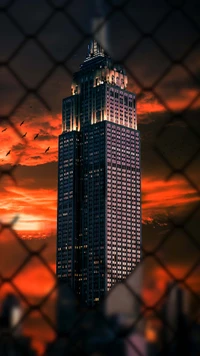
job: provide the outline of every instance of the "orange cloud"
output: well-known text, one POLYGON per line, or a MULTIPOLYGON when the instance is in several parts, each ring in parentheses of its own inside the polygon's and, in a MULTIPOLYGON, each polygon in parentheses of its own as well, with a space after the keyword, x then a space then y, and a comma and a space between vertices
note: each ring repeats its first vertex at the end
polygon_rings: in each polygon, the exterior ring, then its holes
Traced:
MULTIPOLYGON (((153 92, 147 91, 139 93, 137 98, 136 96, 137 102, 137 115, 138 123, 148 123, 155 120, 153 114, 168 112, 166 109, 165 104, 171 110, 175 112, 184 110, 194 99, 199 93, 199 89, 189 88, 180 88, 175 94, 174 91, 170 91, 167 96, 160 96, 158 91, 158 96, 153 92), (164 100, 164 105, 163 103, 164 100)), ((197 100, 191 107, 191 110, 199 110, 200 106, 200 101, 197 100)))
MULTIPOLYGON (((12 123, 17 127, 19 133, 18 135, 8 123, 2 122, 0 126, 0 137, 1 141, 0 154, 0 161, 2 166, 9 164, 14 164, 20 157, 20 164, 30 166, 35 166, 39 164, 43 164, 49 162, 57 162, 58 158, 58 136, 61 132, 61 127, 62 123, 61 112, 53 113, 48 112, 36 99, 31 98, 29 102, 25 102, 20 108, 18 108, 11 119, 12 123), (45 154, 46 147, 50 147, 50 150, 45 154), (39 134, 39 136, 34 140, 35 134, 39 134), (4 129, 8 129, 6 131, 2 132, 4 129), (12 141, 10 141, 10 137, 12 137, 12 141), (23 121, 24 123, 20 126, 23 121)), ((167 112, 165 108, 153 92, 145 92, 138 96, 137 112, 139 121, 148 123, 153 120, 152 114, 157 113, 162 113, 167 112)), ((183 88, 178 91, 178 95, 170 92, 168 96, 167 103, 172 110, 181 110, 185 108, 186 99, 190 103, 198 92, 198 90, 196 89, 183 88)), ((197 101, 193 109, 197 110, 200 106, 200 102, 197 101)), ((60 97, 60 104, 62 101, 62 97, 60 97)))
POLYGON ((138 119, 139 123, 141 119, 142 123, 143 121, 147 121, 148 119, 149 114, 162 112, 166 111, 165 107, 162 104, 154 95, 152 92, 144 92, 141 97, 139 96, 137 100, 137 111, 138 119))
POLYGON ((0 125, 1 144, 0 151, 0 158, 1 166, 11 164, 15 164, 20 157, 20 165, 34 166, 58 160, 58 136, 61 132, 61 113, 50 115, 49 111, 45 111, 38 116, 34 115, 30 116, 24 113, 24 110, 20 109, 15 115, 12 120, 19 132, 18 135, 9 124, 4 123, 0 125), (49 151, 45 154, 45 150, 50 147, 49 151), (7 131, 2 132, 5 128, 7 131), (34 137, 38 134, 37 138, 34 137), (21 127, 20 125, 24 121, 21 127), (12 142, 10 139, 12 136, 12 142))
MULTIPOLYGON (((20 182, 18 187, 13 186, 9 180, 1 190, 1 197, 4 202, 4 206, 1 206, 0 210, 1 216, 1 221, 6 223, 11 221, 15 215, 19 214, 19 219, 15 226, 15 230, 22 231, 32 230, 43 232, 48 232, 56 229, 57 209, 57 189, 41 189, 35 188, 31 181, 25 181, 20 182), (26 183, 31 188, 25 188, 22 186, 26 183), (12 195, 12 200, 9 199, 12 195)), ((157 179, 154 177, 142 177, 142 215, 143 223, 150 223, 159 216, 167 217, 169 214, 182 215, 189 209, 199 201, 199 195, 182 176, 176 176, 167 182, 161 178, 157 179)))
POLYGON ((168 216, 169 213, 174 214, 183 214, 192 204, 196 204, 200 199, 198 192, 181 176, 177 176, 172 178, 168 181, 160 179, 156 179, 156 177, 144 177, 142 180, 142 216, 143 222, 150 222, 157 216, 168 216))
POLYGON ((7 223, 11 221, 15 215, 19 215, 19 220, 16 222, 15 227, 16 230, 48 230, 55 229, 56 225, 57 201, 57 194, 56 190, 44 189, 29 189, 20 187, 16 187, 10 184, 12 182, 8 182, 3 188, 1 193, 1 197, 4 201, 4 207, 0 207, 1 219, 1 223, 7 223), (12 197, 12 200, 9 198, 12 197))

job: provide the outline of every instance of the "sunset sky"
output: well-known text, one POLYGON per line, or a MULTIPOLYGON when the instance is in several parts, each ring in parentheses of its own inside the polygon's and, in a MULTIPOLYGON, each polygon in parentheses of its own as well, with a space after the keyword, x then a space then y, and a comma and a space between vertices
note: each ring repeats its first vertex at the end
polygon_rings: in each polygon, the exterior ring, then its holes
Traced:
MULTIPOLYGON (((156 254, 176 278, 183 278, 198 261, 200 241, 199 234, 200 208, 199 200, 200 180, 200 63, 199 59, 200 51, 199 18, 195 1, 187 0, 182 12, 163 1, 154 0, 151 6, 149 1, 128 1, 123 10, 116 8, 114 13, 110 4, 123 3, 119 1, 109 0, 106 8, 108 37, 108 51, 114 59, 123 61, 129 78, 129 90, 137 93, 137 110, 138 128, 141 134, 142 194, 142 219, 143 227, 142 240, 144 251, 152 251, 173 228, 173 231, 156 254), (141 31, 154 35, 143 38, 141 31), (157 29, 156 27, 165 15, 165 20, 157 29)), ((17 214, 19 218, 13 227, 26 245, 33 250, 38 250, 45 242, 48 246, 41 252, 53 272, 55 269, 57 194, 57 178, 58 136, 61 132, 61 111, 62 99, 70 95, 72 73, 78 70, 85 57, 90 34, 90 20, 94 11, 91 1, 72 0, 64 6, 65 12, 55 11, 49 2, 32 0, 16 0, 8 9, 9 19, 5 13, 0 13, 0 30, 4 29, 4 36, 0 35, 1 52, 0 60, 3 64, 0 69, 0 152, 1 172, 9 169, 20 159, 18 166, 13 173, 16 183, 6 175, 1 176, 0 187, 1 204, 0 209, 1 223, 10 223, 17 214), (33 38, 26 39, 25 34, 34 35, 41 45, 33 38), (15 129, 3 119, 8 116, 15 129), (34 93, 27 93, 26 88, 38 90, 34 93), (50 15, 49 21, 37 32, 50 15), (45 101, 51 110, 44 106, 45 101), (15 20, 15 25, 11 21, 11 17, 15 20), (9 60, 9 67, 5 65, 9 60), (49 151, 44 153, 49 146, 49 151), (84 37, 84 31, 88 37, 84 37)), ((55 286, 55 280, 51 274, 35 256, 12 281, 31 303, 37 303, 55 286)), ((11 276, 26 258, 28 253, 8 229, 2 229, 0 236, 0 275, 6 278, 11 276)), ((144 275, 143 295, 145 303, 152 306, 164 292, 166 284, 171 278, 151 256, 143 261, 144 275)), ((28 334, 35 336, 37 346, 53 337, 53 333, 36 312, 27 323, 26 330, 28 334), (40 330, 47 330, 41 334, 40 330)), ((200 293, 199 265, 185 281, 196 294, 200 293)), ((56 298, 54 294, 43 308, 47 315, 56 298)), ((11 288, 7 283, 0 287, 1 298, 11 288)), ((63 7, 64 1, 58 0, 52 3, 63 7)))

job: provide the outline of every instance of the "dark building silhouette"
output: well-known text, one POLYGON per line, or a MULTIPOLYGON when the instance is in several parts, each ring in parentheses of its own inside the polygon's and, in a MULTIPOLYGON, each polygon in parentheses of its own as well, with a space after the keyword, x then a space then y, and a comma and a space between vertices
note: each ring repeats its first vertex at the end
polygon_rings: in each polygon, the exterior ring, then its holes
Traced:
POLYGON ((57 327, 57 331, 60 336, 64 336, 67 335, 72 328, 78 318, 79 306, 77 298, 75 294, 65 281, 61 280, 58 280, 58 297, 56 309, 57 327))
POLYGON ((31 344, 31 339, 22 335, 21 329, 21 325, 20 320, 22 316, 22 309, 21 304, 18 298, 13 294, 9 293, 2 302, 1 308, 0 319, 0 356, 36 356, 36 352, 32 349, 31 344))
POLYGON ((72 96, 63 100, 62 123, 63 132, 59 137, 58 201, 57 236, 57 277, 67 281, 82 302, 92 306, 98 303, 110 288, 118 281, 126 278, 140 261, 141 226, 140 179, 140 135, 137 128, 135 95, 126 89, 128 80, 125 71, 122 66, 116 65, 97 42, 93 40, 88 47, 88 54, 79 71, 74 76, 72 86, 72 96))
POLYGON ((5 298, 2 303, 1 310, 1 327, 7 329, 9 329, 14 328, 14 332, 15 334, 19 334, 21 330, 20 321, 22 314, 22 308, 19 300, 14 294, 10 293, 5 297, 5 298))
POLYGON ((165 355, 198 355, 193 352, 194 343, 192 340, 192 323, 190 319, 189 312, 189 308, 188 291, 183 289, 178 286, 176 282, 168 283, 167 289, 167 293, 166 300, 162 309, 161 315, 163 319, 162 338, 162 354, 165 355))

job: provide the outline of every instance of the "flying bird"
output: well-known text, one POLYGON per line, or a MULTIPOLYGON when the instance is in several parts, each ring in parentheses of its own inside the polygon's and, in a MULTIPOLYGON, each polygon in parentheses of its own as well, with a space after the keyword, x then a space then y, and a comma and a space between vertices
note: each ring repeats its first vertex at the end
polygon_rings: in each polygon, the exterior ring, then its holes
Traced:
POLYGON ((22 137, 23 138, 27 135, 27 131, 22 137))
POLYGON ((50 148, 49 146, 45 151, 45 154, 50 148))
POLYGON ((1 131, 4 132, 8 129, 6 128, 1 131))
POLYGON ((24 122, 23 120, 20 124, 20 126, 22 126, 24 122))
POLYGON ((39 133, 34 136, 34 141, 39 135, 39 133))
POLYGON ((10 154, 11 150, 9 150, 6 155, 7 156, 10 154))

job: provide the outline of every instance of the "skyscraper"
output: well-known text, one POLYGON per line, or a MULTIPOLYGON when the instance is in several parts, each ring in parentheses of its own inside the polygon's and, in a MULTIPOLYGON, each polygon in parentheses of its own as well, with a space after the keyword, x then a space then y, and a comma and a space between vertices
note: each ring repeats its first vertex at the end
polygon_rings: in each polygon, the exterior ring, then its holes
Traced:
POLYGON ((78 72, 74 74, 70 97, 63 99, 62 112, 62 133, 59 137, 58 199, 57 236, 57 277, 69 282, 70 286, 75 290, 81 301, 91 306, 98 302, 116 282, 126 278, 140 261, 141 229, 141 204, 140 135, 137 129, 136 108, 136 100, 135 95, 127 90, 128 79, 125 71, 122 66, 116 65, 97 42, 93 40, 88 47, 88 53, 78 72))

